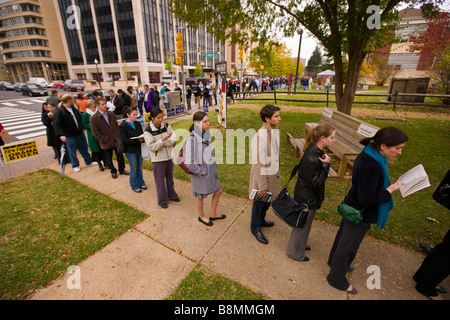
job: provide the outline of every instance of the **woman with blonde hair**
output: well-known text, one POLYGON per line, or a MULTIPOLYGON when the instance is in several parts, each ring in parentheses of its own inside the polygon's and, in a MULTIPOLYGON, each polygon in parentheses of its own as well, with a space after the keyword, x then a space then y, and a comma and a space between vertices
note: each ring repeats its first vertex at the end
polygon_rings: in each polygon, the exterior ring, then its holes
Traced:
POLYGON ((305 254, 305 250, 310 250, 307 243, 313 220, 316 211, 320 208, 324 198, 325 186, 325 182, 328 176, 331 158, 323 152, 324 150, 332 145, 335 139, 335 128, 329 124, 321 123, 315 127, 311 127, 308 131, 305 140, 304 153, 298 166, 298 178, 294 192, 294 200, 300 203, 304 203, 308 205, 308 218, 303 228, 293 228, 291 234, 286 254, 290 258, 297 261, 309 261, 309 259, 305 254))

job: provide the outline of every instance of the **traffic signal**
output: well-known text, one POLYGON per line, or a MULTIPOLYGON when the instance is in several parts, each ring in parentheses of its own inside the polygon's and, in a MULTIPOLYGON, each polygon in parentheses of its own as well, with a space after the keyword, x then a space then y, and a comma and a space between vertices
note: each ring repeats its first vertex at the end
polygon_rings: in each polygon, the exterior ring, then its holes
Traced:
POLYGON ((221 50, 219 46, 218 48, 217 53, 219 56, 221 54, 221 50))
POLYGON ((238 59, 242 61, 244 60, 243 56, 244 52, 244 48, 242 47, 240 47, 240 51, 238 52, 239 56, 238 54, 238 59))
POLYGON ((176 48, 175 53, 176 51, 177 55, 175 58, 175 64, 178 65, 182 65, 182 59, 184 51, 183 50, 183 37, 182 33, 177 33, 175 37, 176 41, 177 40, 175 44, 176 44, 176 48))
POLYGON ((201 53, 201 50, 199 46, 198 48, 198 55, 202 54, 201 53))

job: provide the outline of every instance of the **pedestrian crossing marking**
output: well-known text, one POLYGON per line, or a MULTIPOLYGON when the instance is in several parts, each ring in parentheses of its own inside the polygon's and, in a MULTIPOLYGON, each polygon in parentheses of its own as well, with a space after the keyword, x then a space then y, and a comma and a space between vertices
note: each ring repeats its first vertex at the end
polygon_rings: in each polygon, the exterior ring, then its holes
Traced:
POLYGON ((41 112, 25 110, 18 108, 0 107, 0 122, 8 131, 12 138, 20 140, 41 136, 46 134, 46 127, 42 124, 41 119, 41 112))

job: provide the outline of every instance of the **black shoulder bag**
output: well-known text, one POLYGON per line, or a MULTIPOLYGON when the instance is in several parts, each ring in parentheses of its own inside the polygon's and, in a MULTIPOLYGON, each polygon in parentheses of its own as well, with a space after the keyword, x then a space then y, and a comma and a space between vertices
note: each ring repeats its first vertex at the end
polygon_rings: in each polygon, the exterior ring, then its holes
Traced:
POLYGON ((287 189, 288 184, 298 171, 300 164, 297 164, 294 168, 288 181, 276 198, 271 203, 273 210, 278 217, 287 224, 292 227, 299 228, 304 227, 308 217, 308 204, 300 204, 295 201, 290 195, 287 189))

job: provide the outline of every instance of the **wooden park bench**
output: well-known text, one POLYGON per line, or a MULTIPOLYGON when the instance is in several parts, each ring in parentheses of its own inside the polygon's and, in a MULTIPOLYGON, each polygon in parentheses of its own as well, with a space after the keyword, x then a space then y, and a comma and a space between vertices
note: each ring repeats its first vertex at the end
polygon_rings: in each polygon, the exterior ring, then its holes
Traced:
MULTIPOLYGON (((320 123, 328 123, 334 126, 336 130, 335 142, 328 148, 339 161, 339 166, 337 174, 334 170, 330 169, 329 177, 335 177, 344 178, 348 166, 352 167, 355 159, 362 150, 364 146, 359 143, 360 140, 366 137, 372 137, 380 128, 372 125, 346 114, 330 108, 325 108, 321 118, 320 123)), ((287 133, 287 139, 294 147, 296 156, 300 158, 302 156, 303 152, 304 139, 294 138, 291 134, 287 133)), ((319 123, 305 123, 305 137, 307 131, 310 127, 314 127, 319 123)))

